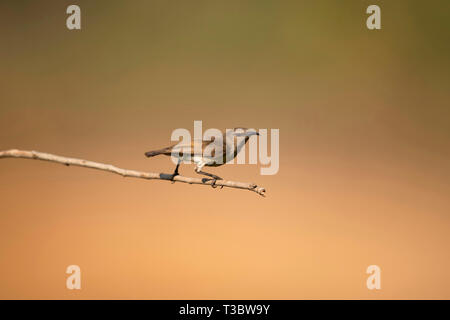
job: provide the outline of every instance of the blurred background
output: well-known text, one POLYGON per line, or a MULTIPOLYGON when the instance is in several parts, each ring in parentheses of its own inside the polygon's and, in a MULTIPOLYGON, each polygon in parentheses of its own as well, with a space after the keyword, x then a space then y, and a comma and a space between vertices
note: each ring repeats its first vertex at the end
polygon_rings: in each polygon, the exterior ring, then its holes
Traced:
MULTIPOLYGON (((0 299, 49 299, 417 299, 450 299, 450 181, 450 87, 450 1, 413 1, 255 1, 22 1, 4 0, 0 2, 0 149, 35 150, 114 164, 119 167, 154 172, 171 172, 174 166, 167 157, 145 158, 143 152, 170 144, 171 131, 177 128, 193 129, 193 120, 203 120, 203 128, 280 128, 280 171, 275 176, 261 176, 259 165, 230 165, 208 170, 230 180, 254 182, 267 188, 266 199, 247 191, 126 178, 99 171, 20 159, 0 159, 0 299), (82 30, 72 32, 66 28, 66 7, 72 3, 81 7, 82 30), (72 264, 81 266, 82 290, 66 290, 66 267, 72 264), (366 268, 373 263, 381 268, 381 290, 366 289, 366 268), (366 8, 372 4, 380 5, 382 30, 368 30, 366 8)), ((181 175, 195 176, 192 165, 181 166, 181 175)))

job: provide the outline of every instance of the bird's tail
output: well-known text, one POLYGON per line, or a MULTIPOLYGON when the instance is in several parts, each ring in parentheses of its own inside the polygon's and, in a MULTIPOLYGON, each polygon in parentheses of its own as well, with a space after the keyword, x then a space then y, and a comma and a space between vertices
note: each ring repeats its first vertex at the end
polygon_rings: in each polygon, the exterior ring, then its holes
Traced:
POLYGON ((147 157, 151 157, 162 154, 167 154, 167 152, 168 152, 170 148, 162 148, 164 149, 155 150, 146 152, 145 155, 147 157))

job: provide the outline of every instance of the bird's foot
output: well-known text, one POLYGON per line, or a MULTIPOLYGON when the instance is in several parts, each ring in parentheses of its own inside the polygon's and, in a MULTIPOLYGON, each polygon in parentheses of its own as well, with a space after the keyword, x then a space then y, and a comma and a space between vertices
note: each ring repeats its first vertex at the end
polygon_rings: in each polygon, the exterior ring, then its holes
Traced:
POLYGON ((178 172, 174 172, 171 176, 170 180, 172 181, 172 184, 176 182, 175 181, 174 178, 180 174, 178 172))
MULTIPOLYGON (((221 179, 213 178, 215 179, 212 179, 211 187, 213 188, 217 188, 218 186, 216 184, 217 180, 223 180, 221 179)), ((220 189, 223 189, 223 185, 222 186, 221 184, 220 189)))

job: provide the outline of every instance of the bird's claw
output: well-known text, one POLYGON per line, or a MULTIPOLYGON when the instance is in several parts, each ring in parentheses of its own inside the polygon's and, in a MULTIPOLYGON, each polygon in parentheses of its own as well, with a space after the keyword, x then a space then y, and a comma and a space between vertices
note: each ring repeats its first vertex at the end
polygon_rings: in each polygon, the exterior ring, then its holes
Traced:
POLYGON ((176 182, 175 181, 174 178, 180 174, 176 172, 177 173, 173 173, 171 176, 171 179, 169 179, 173 182, 171 182, 172 184, 176 182))
MULTIPOLYGON (((213 188, 217 188, 219 186, 217 185, 216 184, 216 183, 218 179, 214 178, 215 179, 212 179, 211 187, 213 188)), ((223 189, 223 185, 222 186, 221 184, 220 189, 223 189)))

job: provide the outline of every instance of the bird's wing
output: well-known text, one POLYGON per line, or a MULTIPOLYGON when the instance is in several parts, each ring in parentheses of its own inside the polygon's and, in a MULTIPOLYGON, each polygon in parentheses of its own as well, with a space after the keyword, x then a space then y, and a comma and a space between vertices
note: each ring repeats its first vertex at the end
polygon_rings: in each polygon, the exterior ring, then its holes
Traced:
POLYGON ((186 143, 179 143, 175 145, 172 146, 171 152, 189 153, 192 155, 190 156, 199 155, 201 156, 203 153, 204 148, 211 142, 209 141, 194 140, 186 143))
MULTIPOLYGON (((172 147, 171 152, 189 153, 190 152, 192 157, 195 156, 203 156, 204 151, 206 147, 212 143, 213 143, 214 139, 210 140, 212 141, 193 140, 189 142, 185 143, 181 143, 177 144, 172 147)), ((214 148, 211 152, 211 156, 215 158, 215 150, 214 148)), ((226 152, 226 146, 224 143, 223 150, 224 155, 226 152)))

